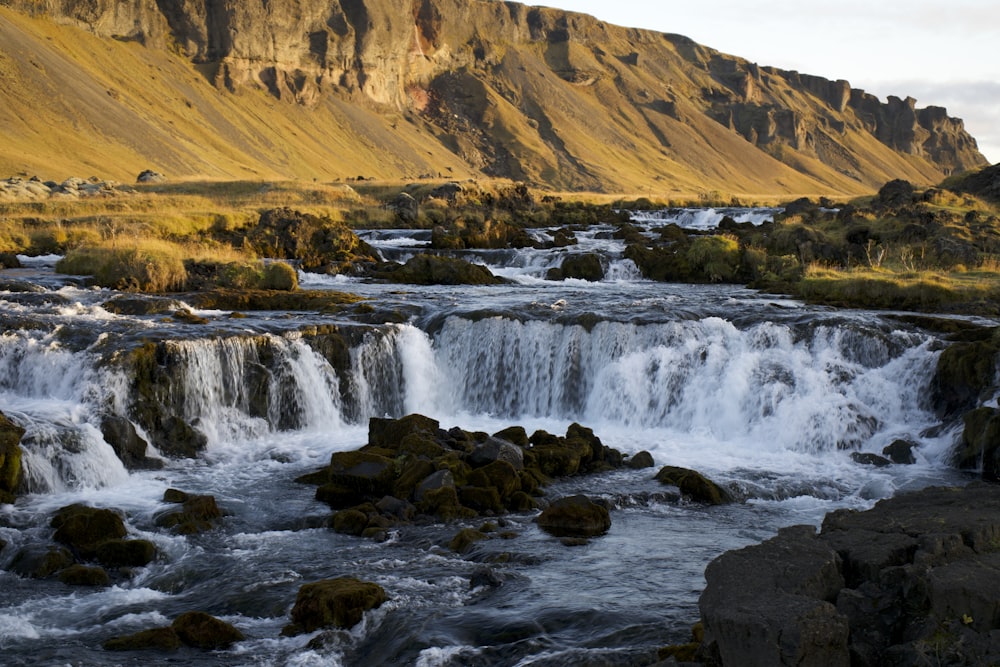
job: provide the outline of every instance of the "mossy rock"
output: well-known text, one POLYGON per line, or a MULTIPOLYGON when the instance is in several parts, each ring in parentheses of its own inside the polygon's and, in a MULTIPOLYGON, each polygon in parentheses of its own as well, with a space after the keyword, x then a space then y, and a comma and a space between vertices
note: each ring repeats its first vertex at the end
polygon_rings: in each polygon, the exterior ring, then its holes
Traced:
POLYGON ((422 456, 431 459, 437 458, 443 456, 446 452, 445 448, 431 438, 421 434, 407 434, 398 444, 398 452, 401 454, 409 454, 415 456, 422 456))
POLYGON ((215 497, 211 495, 196 495, 187 497, 179 511, 168 512, 157 517, 156 525, 165 528, 171 528, 180 534, 191 534, 212 529, 215 521, 223 516, 223 511, 218 507, 215 497))
POLYGON ((64 544, 84 558, 92 558, 96 556, 99 545, 110 540, 123 538, 127 534, 124 521, 120 514, 114 511, 76 504, 59 509, 49 524, 56 529, 54 539, 58 542, 64 544))
POLYGON ((493 434, 495 437, 504 440, 523 448, 529 446, 529 440, 525 430, 522 426, 512 426, 493 434))
POLYGON ((661 483, 678 487, 681 493, 695 501, 713 505, 718 505, 732 502, 730 495, 723 489, 696 471, 684 468, 672 466, 663 466, 654 478, 661 483))
POLYGON ((531 451, 535 458, 538 468, 542 474, 548 477, 560 477, 574 475, 580 470, 582 449, 568 446, 563 441, 557 444, 545 444, 532 447, 531 451))
POLYGON ((963 416, 964 428, 960 442, 954 453, 954 463, 957 467, 965 469, 981 469, 983 479, 995 482, 1000 481, 1000 409, 984 407, 970 411, 963 416))
POLYGON ((44 579, 74 564, 74 559, 69 550, 62 546, 38 544, 29 544, 22 548, 14 557, 8 569, 12 572, 21 576, 34 579, 44 579))
POLYGON ((396 419, 380 418, 374 417, 369 419, 368 444, 377 447, 384 447, 390 449, 397 449, 399 445, 406 436, 411 435, 435 436, 440 429, 440 424, 437 420, 415 413, 396 419))
POLYGON ((473 486, 462 486, 458 491, 459 499, 462 505, 481 513, 486 512, 501 512, 504 508, 504 504, 496 488, 491 487, 473 486))
POLYGON ((265 290, 292 291, 298 289, 298 275, 296 270, 292 266, 285 262, 273 262, 266 265, 263 270, 260 283, 260 287, 265 290))
POLYGON ((647 451, 644 450, 637 453, 630 458, 627 463, 627 467, 634 470, 643 469, 654 467, 655 463, 651 454, 647 451))
POLYGON ((444 521, 448 521, 460 518, 470 518, 476 515, 474 511, 461 505, 456 490, 454 486, 444 486, 424 492, 423 497, 417 504, 417 508, 420 513, 437 517, 444 521))
POLYGON ((9 420, 4 414, 0 412, 0 502, 11 503, 18 490, 21 478, 21 471, 22 451, 19 443, 25 432, 23 428, 9 420))
POLYGON ((537 520, 539 527, 556 537, 587 538, 602 535, 608 531, 611 525, 611 518, 607 508, 582 495, 575 495, 557 500, 544 510, 537 520))
POLYGON ((504 279, 494 276, 486 266, 471 263, 461 259, 424 254, 409 259, 403 266, 386 266, 375 273, 375 277, 390 282, 406 284, 433 285, 492 285, 505 283, 504 279))
POLYGON ((113 539, 102 543, 97 548, 96 555, 97 561, 106 567, 143 567, 153 561, 156 557, 156 546, 148 540, 140 539, 113 539))
POLYGON ((942 417, 956 414, 974 408, 983 394, 995 388, 996 378, 997 358, 1000 353, 1000 328, 994 330, 993 335, 989 339, 953 344, 942 352, 939 358, 931 384, 932 401, 937 413, 942 417))
POLYGON ((430 460, 408 457, 403 465, 402 470, 393 487, 393 496, 407 500, 413 500, 415 491, 422 481, 434 473, 438 469, 430 460))
POLYGON ((299 590, 296 601, 291 613, 292 625, 286 626, 282 634, 287 636, 310 632, 326 627, 351 628, 361 621, 364 612, 380 607, 388 598, 383 588, 376 583, 361 581, 355 578, 344 577, 305 584, 299 590))
POLYGON ((110 639, 101 644, 104 649, 110 651, 133 651, 152 650, 165 652, 178 650, 182 645, 181 639, 172 627, 164 627, 144 630, 130 635, 110 639))
POLYGON ((468 478, 469 485, 496 489, 502 502, 506 502, 514 492, 520 490, 521 486, 520 476, 513 466, 505 461, 497 460, 469 473, 468 478))
POLYGON ((243 633, 229 623, 216 618, 204 612, 194 611, 182 614, 175 619, 171 626, 183 643, 190 646, 207 650, 214 650, 227 649, 235 643, 245 639, 243 633))
POLYGON ((330 482, 365 494, 380 495, 390 493, 395 479, 395 468, 394 463, 391 459, 366 451, 359 451, 336 452, 330 456, 329 477, 330 482))
POLYGON ((599 256, 594 253, 568 255, 563 261, 559 269, 550 269, 546 279, 553 280, 578 279, 593 282, 598 282, 604 279, 605 271, 599 256))
POLYGON ((369 522, 368 515, 356 509, 345 509, 335 513, 332 518, 331 522, 331 526, 335 532, 348 535, 356 536, 360 536, 368 526, 369 522))
POLYGON ((347 487, 341 484, 332 483, 320 485, 317 489, 315 495, 316 500, 324 503, 336 510, 345 509, 356 505, 367 499, 367 494, 360 492, 356 489, 347 487))
POLYGON ((458 531, 448 543, 448 548, 455 553, 463 554, 468 552, 475 543, 488 539, 488 535, 478 530, 470 528, 465 528, 458 531))
POLYGON ((164 464, 158 459, 151 459, 146 456, 148 444, 138 433, 131 421, 119 415, 107 414, 102 417, 100 428, 104 439, 114 450, 119 459, 130 470, 160 469, 164 464))
POLYGON ((508 510, 515 512, 527 512, 537 508, 537 503, 529 494, 522 491, 516 491, 511 497, 507 504, 508 510))
POLYGON ((58 577, 61 582, 68 585, 77 586, 96 587, 109 586, 111 582, 110 576, 102 567, 90 566, 79 564, 74 564, 59 572, 58 577))
POLYGON ((363 297, 352 294, 327 290, 297 290, 293 291, 260 289, 232 289, 220 288, 186 295, 185 300, 197 309, 236 311, 298 311, 338 312, 343 309, 363 301, 363 297))

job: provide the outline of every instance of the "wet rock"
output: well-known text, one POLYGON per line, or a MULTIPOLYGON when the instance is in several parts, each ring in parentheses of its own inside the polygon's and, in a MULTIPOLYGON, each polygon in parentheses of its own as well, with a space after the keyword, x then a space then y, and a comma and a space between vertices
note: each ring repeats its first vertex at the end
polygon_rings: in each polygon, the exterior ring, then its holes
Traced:
POLYGON ((217 504, 215 497, 211 495, 189 495, 181 504, 181 510, 168 511, 157 516, 155 522, 157 526, 172 529, 179 534, 191 534, 212 529, 214 525, 214 521, 222 517, 223 513, 217 504))
POLYGON ((960 442, 953 455, 955 465, 960 468, 981 470, 982 478, 989 481, 1000 481, 1000 409, 983 407, 967 412, 963 417, 964 428, 960 442))
POLYGON ((104 649, 110 651, 138 651, 145 650, 168 651, 177 651, 182 645, 181 639, 172 627, 156 628, 141 631, 130 635, 110 639, 101 644, 104 649))
POLYGON ((889 459, 870 452, 851 452, 851 459, 856 463, 863 465, 868 465, 876 467, 887 467, 892 463, 889 459))
POLYGON ((887 457, 893 462, 891 463, 906 465, 915 463, 916 459, 913 454, 913 450, 917 444, 906 440, 898 439, 883 449, 882 454, 887 457))
POLYGON ((506 281, 493 275, 487 267, 456 258, 422 254, 409 259, 404 265, 386 264, 372 274, 376 278, 394 283, 428 285, 487 285, 502 284, 506 281))
POLYGON ((699 602, 707 634, 699 657, 715 664, 775 665, 784 664, 850 664, 868 667, 924 664, 930 647, 950 665, 994 664, 1000 659, 1000 648, 995 641, 1000 610, 1000 486, 977 482, 961 488, 933 487, 883 500, 867 511, 839 510, 828 515, 818 536, 810 525, 781 530, 772 540, 718 557, 706 570, 706 588, 699 602))
POLYGON ((438 470, 427 477, 418 485, 414 494, 415 499, 419 502, 423 501, 426 495, 430 492, 438 491, 444 488, 455 489, 455 482, 453 474, 450 470, 445 469, 438 470))
POLYGON ((8 570, 23 577, 38 579, 45 579, 59 571, 70 566, 74 563, 74 559, 69 550, 62 546, 39 544, 30 544, 20 549, 15 555, 8 570))
POLYGON ((497 588, 501 586, 504 580, 502 576, 492 568, 485 566, 476 568, 470 577, 470 589, 481 588, 479 587, 497 588))
POLYGON ((79 564, 74 564, 59 572, 58 577, 62 583, 73 586, 83 586, 92 587, 109 586, 111 582, 110 576, 102 567, 90 566, 79 564))
POLYGON ((586 538, 602 535, 608 531, 611 525, 610 514, 606 507, 594 502, 584 495, 575 495, 557 500, 552 503, 542 512, 537 521, 540 528, 557 537, 581 537, 586 538))
POLYGON ((21 268, 21 263, 16 254, 8 252, 0 252, 0 269, 6 269, 21 268))
POLYGON ((529 440, 525 429, 521 426, 511 426, 494 434, 494 437, 511 443, 523 449, 529 446, 529 440))
POLYGON ((140 470, 161 469, 164 461, 157 459, 151 459, 146 456, 148 444, 137 432, 134 425, 127 418, 113 414, 107 414, 102 417, 100 428, 105 441, 111 445, 118 457, 129 470, 140 470))
POLYGON ((117 511, 75 504, 59 509, 49 524, 56 529, 54 539, 68 547, 83 558, 90 559, 95 557, 99 546, 104 542, 125 537, 126 531, 123 519, 117 511))
POLYGON ((22 451, 20 447, 20 441, 25 432, 23 428, 9 420, 4 414, 0 412, 0 503, 13 503, 20 484, 22 451))
POLYGON ((380 607, 388 598, 383 588, 377 584, 347 577, 320 581, 303 585, 299 590, 296 601, 291 613, 292 624, 284 628, 282 634, 288 636, 310 632, 325 627, 351 628, 361 621, 364 612, 380 607))
POLYGON ((478 445, 468 457, 469 464, 474 467, 483 466, 496 461, 506 462, 516 470, 522 470, 524 466, 524 456, 522 448, 510 442, 492 435, 486 442, 478 445))
POLYGON ((469 528, 464 528, 454 535, 448 543, 448 548, 455 553, 464 554, 468 552, 475 543, 488 539, 488 536, 481 531, 469 528))
POLYGON ((705 644, 719 657, 722 664, 759 665, 823 665, 847 667, 850 663, 847 619, 838 613, 833 603, 844 583, 840 570, 841 561, 836 551, 816 540, 814 527, 799 526, 780 531, 778 537, 760 544, 724 554, 710 563, 706 571, 706 587, 698 602, 705 628, 705 644))
POLYGON ((369 520, 368 515, 356 509, 346 509, 336 512, 333 516, 331 522, 331 526, 335 532, 349 535, 360 536, 368 526, 369 520))
POLYGON ((630 458, 628 460, 626 464, 628 468, 635 470, 650 468, 655 466, 654 460, 651 454, 647 451, 640 451, 630 458))
POLYGON ((140 539, 112 539, 102 543, 97 547, 96 554, 97 561, 106 567, 116 568, 123 567, 143 567, 153 561, 156 557, 156 546, 148 540, 140 539))
POLYGON ((193 611, 182 614, 175 619, 171 626, 183 643, 190 646, 207 650, 217 650, 229 648, 233 644, 245 639, 244 634, 232 625, 203 612, 193 611))
POLYGON ((332 453, 329 469, 329 477, 330 483, 354 490, 362 494, 373 494, 381 496, 391 492, 395 476, 393 461, 386 457, 364 451, 349 451, 332 453))
POLYGON ((520 477, 517 470, 510 464, 505 461, 498 460, 472 471, 468 476, 469 485, 496 489, 502 503, 508 500, 512 495, 521 488, 520 477))
POLYGON ((440 429, 440 424, 437 420, 418 414, 411 414, 398 419, 376 418, 369 418, 369 429, 368 444, 373 447, 380 447, 392 449, 397 447, 407 435, 435 435, 440 429))
POLYGON ((662 484, 677 486, 683 495, 688 497, 696 502, 701 502, 713 505, 717 505, 732 502, 730 495, 722 488, 696 471, 684 468, 672 466, 663 466, 654 478, 662 484))
POLYGON ((931 400, 939 417, 948 417, 973 409, 995 389, 998 357, 1000 353, 1000 328, 983 333, 980 339, 954 343, 943 351, 939 357, 931 383, 931 400))
POLYGON ((146 295, 120 294, 101 304, 105 310, 121 315, 142 316, 164 315, 174 312, 181 305, 177 300, 146 295))
POLYGON ((373 263, 378 259, 376 252, 364 242, 344 223, 325 216, 318 216, 286 208, 278 208, 262 212, 257 224, 238 233, 259 256, 298 261, 301 269, 305 271, 325 273, 348 273, 356 264, 373 263))
POLYGON ((594 282, 598 282, 604 279, 605 271, 599 256, 595 253, 571 254, 564 259, 559 269, 553 269, 547 276, 549 280, 579 279, 594 282))

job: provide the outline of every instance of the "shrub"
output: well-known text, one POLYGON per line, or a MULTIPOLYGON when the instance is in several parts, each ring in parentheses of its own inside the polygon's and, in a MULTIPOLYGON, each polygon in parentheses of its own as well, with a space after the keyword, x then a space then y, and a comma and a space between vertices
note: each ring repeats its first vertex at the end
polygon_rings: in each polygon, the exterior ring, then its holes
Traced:
POLYGON ((298 287, 298 275, 296 270, 292 266, 285 262, 274 262, 269 264, 264 268, 260 286, 265 289, 288 291, 295 291, 298 287))
POLYGON ((730 282, 734 280, 740 263, 739 245, 735 237, 727 235, 701 236, 693 240, 687 252, 687 258, 692 268, 696 272, 700 270, 703 276, 713 282, 730 282))
POLYGON ((108 288, 133 291, 160 292, 183 289, 187 279, 187 273, 184 267, 182 248, 169 242, 152 240, 137 241, 134 247, 119 247, 114 245, 84 246, 71 251, 55 265, 57 272, 80 275, 92 275, 96 284, 108 288))

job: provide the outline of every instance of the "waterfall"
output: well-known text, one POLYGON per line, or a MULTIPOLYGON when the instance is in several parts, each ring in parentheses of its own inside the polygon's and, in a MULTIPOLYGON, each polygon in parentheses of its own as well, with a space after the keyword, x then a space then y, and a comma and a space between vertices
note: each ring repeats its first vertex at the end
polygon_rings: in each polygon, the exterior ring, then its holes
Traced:
POLYGON ((719 318, 646 325, 600 322, 588 330, 582 326, 496 317, 475 321, 450 316, 434 339, 435 364, 446 382, 439 395, 439 408, 491 413, 506 417, 552 417, 639 428, 665 428, 682 432, 706 432, 716 439, 741 439, 765 447, 803 451, 820 451, 859 447, 885 427, 933 422, 931 415, 921 407, 921 388, 928 384, 936 357, 915 334, 866 332, 844 327, 821 326, 800 333, 785 325, 764 322, 743 330, 719 318))

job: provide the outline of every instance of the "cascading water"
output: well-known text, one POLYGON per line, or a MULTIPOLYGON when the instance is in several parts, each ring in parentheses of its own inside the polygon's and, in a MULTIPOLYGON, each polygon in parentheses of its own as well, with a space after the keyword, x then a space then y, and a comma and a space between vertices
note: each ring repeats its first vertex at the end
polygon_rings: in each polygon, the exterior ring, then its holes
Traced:
MULTIPOLYGON (((957 479, 945 464, 954 434, 939 427, 924 400, 940 347, 933 335, 871 313, 834 313, 728 286, 671 286, 640 281, 607 227, 577 232, 577 247, 470 254, 514 281, 503 288, 374 285, 342 277, 303 276, 307 286, 353 291, 410 317, 406 323, 366 325, 315 314, 258 313, 236 321, 211 312, 209 325, 188 326, 158 317, 114 315, 100 305, 114 294, 70 287, 40 295, 41 307, 9 296, 11 325, 0 337, 0 410, 27 430, 22 445, 28 492, 0 512, 0 651, 9 665, 155 663, 161 656, 103 651, 105 639, 165 624, 183 611, 202 610, 236 624, 248 637, 226 652, 184 651, 175 660, 190 665, 539 665, 650 664, 662 644, 687 641, 706 562, 723 551, 768 537, 785 524, 818 523, 829 509, 866 506, 898 489, 957 479), (548 497, 587 492, 612 505, 612 530, 586 546, 570 549, 537 530, 530 514, 497 517, 498 537, 482 542, 468 559, 443 547, 465 523, 400 527, 382 544, 328 531, 330 509, 295 479, 327 463, 331 453, 364 445, 369 417, 398 417, 415 411, 438 419, 442 427, 493 432, 514 424, 561 434, 574 421, 592 428, 605 444, 631 454, 648 449, 657 463, 697 468, 724 484, 743 501, 719 509, 688 505, 646 471, 627 470, 554 483, 548 497), (24 547, 51 541, 50 513, 75 501, 118 509, 126 516, 129 534, 154 541, 160 557, 107 589, 71 589, 55 580, 30 580, 6 570, 24 547), (391 601, 349 632, 283 638, 281 631, 301 583, 353 575, 385 586, 391 601), (168 458, 164 469, 127 471, 100 430, 107 414, 130 420, 151 444, 176 432, 163 426, 176 418, 205 439, 197 458, 168 458), (155 525, 168 487, 214 495, 228 514, 217 529, 201 535, 176 535, 155 525), (601 283, 546 281, 546 272, 573 252, 595 252, 608 270, 601 283), (851 451, 877 452, 898 437, 915 443, 916 465, 875 469, 851 461, 851 451), (496 586, 469 585, 485 568, 502 583, 496 586)), ((416 253, 429 237, 385 230, 369 235, 370 242, 416 253)), ((47 272, 38 283, 59 289, 59 278, 47 272)))

